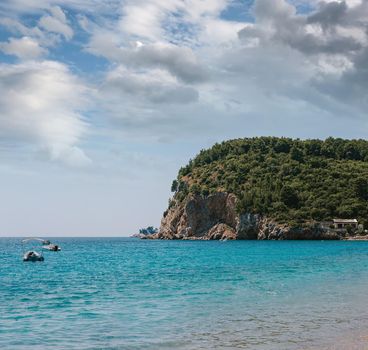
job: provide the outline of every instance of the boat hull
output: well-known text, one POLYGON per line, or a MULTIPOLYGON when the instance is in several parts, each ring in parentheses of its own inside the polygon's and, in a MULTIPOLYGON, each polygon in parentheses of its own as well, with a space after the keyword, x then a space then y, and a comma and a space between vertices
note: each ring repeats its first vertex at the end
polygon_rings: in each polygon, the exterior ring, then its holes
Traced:
POLYGON ((61 249, 59 246, 55 245, 46 245, 42 246, 42 249, 50 251, 53 251, 57 252, 62 250, 61 249))
POLYGON ((23 261, 26 262, 33 262, 44 261, 44 257, 40 254, 36 252, 31 251, 26 253, 25 253, 23 257, 23 261))

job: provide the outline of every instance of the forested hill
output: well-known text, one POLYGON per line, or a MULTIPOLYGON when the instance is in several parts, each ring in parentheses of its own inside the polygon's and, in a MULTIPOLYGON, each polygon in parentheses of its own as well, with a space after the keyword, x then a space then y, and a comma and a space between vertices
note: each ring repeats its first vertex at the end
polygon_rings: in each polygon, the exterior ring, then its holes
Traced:
POLYGON ((237 209, 239 213, 246 212, 263 214, 282 222, 295 224, 312 220, 322 221, 334 218, 356 218, 367 226, 368 218, 368 140, 347 140, 336 138, 329 138, 325 140, 305 140, 270 137, 258 137, 232 140, 217 144, 207 150, 203 150, 186 166, 180 169, 177 180, 172 183, 172 190, 175 194, 170 206, 180 202, 190 193, 202 194, 204 196, 219 191, 234 193, 238 199, 237 209))

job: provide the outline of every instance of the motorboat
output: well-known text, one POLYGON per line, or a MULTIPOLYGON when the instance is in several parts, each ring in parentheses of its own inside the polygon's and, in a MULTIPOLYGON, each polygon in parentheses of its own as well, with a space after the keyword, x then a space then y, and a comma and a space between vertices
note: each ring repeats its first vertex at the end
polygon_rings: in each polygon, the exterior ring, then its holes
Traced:
POLYGON ((33 237, 31 238, 27 238, 22 240, 23 256, 23 261, 25 262, 32 261, 30 262, 44 261, 44 257, 43 257, 42 253, 39 252, 33 247, 36 241, 37 242, 44 244, 45 240, 44 240, 40 238, 33 237), (28 244, 28 248, 29 249, 25 250, 25 246, 27 246, 28 244))
POLYGON ((42 243, 42 249, 50 251, 52 251, 56 252, 61 251, 61 247, 58 245, 52 243, 48 240, 43 240, 42 243))
POLYGON ((49 244, 44 245, 43 244, 42 249, 51 251, 55 251, 56 252, 61 251, 61 248, 57 245, 49 243, 49 244))
POLYGON ((29 249, 25 250, 25 245, 28 244, 33 243, 33 245, 36 243, 41 244, 37 246, 43 250, 51 251, 56 252, 61 251, 61 247, 57 245, 52 243, 48 240, 36 237, 31 237, 33 238, 27 238, 22 240, 23 254, 23 261, 44 261, 44 258, 41 251, 40 253, 33 246, 27 248, 29 249))
POLYGON ((39 253, 35 251, 27 251, 23 256, 23 261, 32 261, 30 262, 44 261, 44 257, 39 253))

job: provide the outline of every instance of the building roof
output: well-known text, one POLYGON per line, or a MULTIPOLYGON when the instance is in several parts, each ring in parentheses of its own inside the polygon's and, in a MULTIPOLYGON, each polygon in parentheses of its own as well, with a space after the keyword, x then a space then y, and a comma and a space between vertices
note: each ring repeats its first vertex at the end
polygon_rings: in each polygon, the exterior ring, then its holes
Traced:
POLYGON ((348 223, 346 224, 351 223, 358 223, 357 219, 333 219, 333 222, 336 223, 346 223, 344 224, 348 223))

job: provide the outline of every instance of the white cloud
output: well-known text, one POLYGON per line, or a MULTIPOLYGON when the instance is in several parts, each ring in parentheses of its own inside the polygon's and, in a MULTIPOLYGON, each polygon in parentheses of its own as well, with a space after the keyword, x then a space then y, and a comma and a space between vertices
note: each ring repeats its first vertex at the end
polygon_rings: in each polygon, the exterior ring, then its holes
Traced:
POLYGON ((115 63, 124 64, 125 66, 137 69, 148 68, 154 69, 159 68, 164 69, 180 80, 188 83, 203 82, 209 78, 209 73, 205 66, 200 61, 192 49, 188 47, 179 46, 168 43, 155 43, 145 45, 138 41, 128 43, 123 46, 118 35, 109 31, 97 30, 92 37, 87 47, 87 51, 96 55, 102 56, 115 63))
POLYGON ((5 18, 0 18, 0 25, 4 27, 12 33, 15 34, 32 37, 33 38, 42 39, 46 38, 43 32, 40 28, 36 27, 28 27, 23 24, 18 20, 16 20, 12 18, 7 18, 3 17, 5 18))
MULTIPOLYGON (((161 25, 162 20, 164 19, 167 8, 158 6, 154 1, 149 1, 145 2, 140 2, 132 4, 128 4, 123 7, 123 12, 124 14, 119 23, 119 27, 122 31, 135 36, 153 40, 159 40, 160 37, 163 37, 163 31, 161 25)), ((171 9, 176 9, 173 5, 171 9)))
POLYGON ((137 98, 136 103, 148 104, 147 103, 159 104, 163 103, 168 104, 186 104, 198 101, 198 94, 197 90, 187 86, 179 84, 168 74, 164 71, 160 70, 153 70, 146 72, 137 73, 127 70, 123 67, 119 67, 109 73, 102 89, 105 99, 110 99, 115 95, 117 99, 121 99, 125 94, 128 99, 137 98))
MULTIPOLYGON (((249 25, 239 32, 240 39, 246 45, 256 40, 257 45, 251 49, 246 50, 248 55, 255 55, 263 48, 275 48, 277 57, 284 57, 288 51, 293 50, 299 53, 301 58, 299 70, 313 72, 298 90, 304 93, 306 100, 310 103, 316 103, 322 108, 334 110, 334 106, 343 104, 351 110, 351 114, 356 115, 367 108, 366 91, 368 86, 361 77, 365 75, 365 67, 359 64, 360 57, 364 57, 367 46, 368 3, 358 3, 353 6, 349 6, 344 2, 333 1, 329 2, 321 2, 313 13, 304 15, 297 15, 294 7, 283 0, 257 0, 255 7, 255 25, 249 25), (309 98, 312 89, 320 97, 313 100, 309 98), (351 93, 353 85, 354 86, 354 100, 351 93), (329 98, 336 99, 333 103, 327 100, 329 98)), ((287 88, 283 94, 293 97, 293 90, 287 88)), ((292 60, 287 61, 290 65, 298 61, 292 60)), ((278 77, 280 73, 276 70, 278 77)), ((270 86, 275 86, 270 82, 270 86)), ((284 75, 280 76, 284 79, 284 75)))
POLYGON ((63 10, 58 6, 52 6, 50 9, 50 14, 51 12, 52 16, 58 20, 63 23, 67 23, 67 19, 65 14, 63 10))
MULTIPOLYGON (((168 132, 193 135, 193 125, 209 125, 220 134, 228 130, 259 130, 258 123, 264 123, 264 130, 278 129, 274 124, 282 120, 287 123, 285 130, 292 130, 300 135, 298 123, 317 122, 321 131, 329 134, 332 120, 340 118, 363 118, 367 105, 365 96, 367 89, 364 60, 364 47, 368 46, 365 29, 367 22, 362 13, 368 14, 364 4, 358 4, 354 7, 332 2, 328 5, 318 4, 312 13, 298 14, 295 6, 284 0, 256 0, 254 8, 255 22, 244 24, 222 20, 218 16, 225 3, 217 2, 218 8, 206 13, 201 10, 194 10, 202 21, 195 23, 195 15, 180 9, 181 16, 177 16, 184 26, 190 23, 195 27, 190 53, 198 64, 201 72, 206 72, 205 79, 194 79, 187 77, 178 68, 184 67, 190 72, 195 72, 188 62, 183 47, 189 42, 187 33, 182 33, 182 43, 176 40, 181 36, 173 35, 176 45, 161 42, 168 37, 164 22, 172 26, 172 15, 166 7, 163 11, 166 18, 152 24, 161 40, 156 39, 156 34, 138 46, 130 46, 119 39, 118 31, 112 39, 107 33, 105 40, 100 41, 101 47, 94 46, 95 52, 103 52, 110 61, 124 65, 133 76, 117 79, 115 83, 125 95, 113 100, 107 109, 122 127, 131 130, 137 129, 141 133, 145 126, 154 134, 159 133, 167 136, 168 132), (164 69, 174 77, 198 90, 198 101, 190 106, 172 107, 166 98, 160 105, 152 106, 152 98, 148 82, 140 85, 135 79, 156 69, 164 69), (183 126, 179 129, 175 128, 179 121, 183 126), (180 57, 179 63, 175 63, 175 57, 180 57), (354 93, 348 93, 349 85, 354 93), (128 90, 132 98, 127 98, 128 90), (239 31, 239 40, 235 35, 239 31)), ((133 29, 126 40, 135 38, 133 29)))
MULTIPOLYGON (((5 28, 14 35, 27 37, 39 46, 46 47, 54 47, 61 43, 63 38, 67 40, 73 39, 74 31, 70 25, 65 13, 59 6, 50 6, 40 14, 34 15, 34 20, 38 18, 37 25, 33 26, 25 25, 22 20, 17 18, 19 16, 10 16, 11 13, 8 14, 9 17, 4 16, 0 18, 0 26, 5 28)), ((21 38, 15 38, 18 40, 21 38)))
POLYGON ((97 15, 102 14, 108 14, 118 9, 122 0, 2 0, 0 3, 0 14, 9 16, 9 14, 36 14, 49 9, 54 6, 59 6, 89 13, 93 13, 97 15))
POLYGON ((68 25, 66 17, 64 13, 59 6, 55 6, 50 9, 50 15, 45 15, 40 18, 39 22, 39 26, 49 32, 55 33, 63 35, 65 39, 70 40, 73 36, 73 32, 72 28, 68 25))
POLYGON ((109 62, 105 71, 97 73, 94 79, 101 79, 99 86, 101 115, 109 120, 113 120, 128 133, 134 129, 141 131, 146 127, 146 132, 159 137, 179 130, 176 126, 181 125, 180 131, 182 135, 193 135, 193 125, 211 125, 220 134, 226 129, 240 130, 227 120, 231 119, 240 125, 257 124, 259 115, 267 111, 269 124, 278 118, 273 112, 284 113, 285 120, 293 120, 295 112, 302 108, 306 110, 300 114, 311 116, 311 111, 337 118, 346 115, 361 117, 365 107, 364 96, 367 86, 360 77, 364 76, 364 50, 367 46, 366 30, 368 9, 364 2, 327 2, 296 0, 255 0, 253 9, 247 12, 254 15, 254 22, 243 23, 235 20, 224 19, 222 15, 229 5, 233 6, 235 2, 226 0, 182 1, 149 0, 101 1, 107 12, 96 13, 94 9, 89 11, 84 0, 57 1, 47 0, 39 13, 39 25, 31 29, 19 23, 13 23, 14 30, 39 42, 42 47, 49 47, 44 41, 62 37, 70 41, 77 30, 84 30, 90 37, 84 49, 90 53, 104 58, 109 62), (298 13, 296 6, 304 3, 315 7, 308 13, 298 13), (356 103, 352 103, 352 95, 343 90, 347 82, 353 86, 356 103), (70 9, 83 8, 76 16, 70 9), (75 16, 74 20, 68 20, 68 16, 75 16), (77 21, 79 26, 71 27, 77 21))
POLYGON ((233 41, 238 39, 238 32, 244 27, 244 23, 219 19, 217 18, 208 18, 203 20, 202 25, 202 29, 199 35, 200 42, 207 43, 208 46, 212 45, 213 46, 226 46, 232 43, 233 41))
POLYGON ((46 54, 48 52, 44 48, 40 47, 39 43, 35 40, 26 36, 18 39, 16 38, 10 38, 8 42, 0 42, 0 51, 2 51, 8 55, 14 55, 20 58, 25 59, 34 59, 46 54))
POLYGON ((192 83, 205 81, 208 77, 208 73, 205 68, 200 62, 193 51, 189 48, 166 44, 158 44, 146 45, 140 45, 133 49, 122 49, 120 53, 120 58, 126 65, 138 68, 142 67, 153 68, 163 68, 179 79, 185 82, 192 83))
POLYGON ((206 17, 210 18, 211 17, 218 17, 223 10, 232 2, 228 0, 205 0, 201 1, 193 0, 185 0, 185 10, 188 14, 192 21, 198 21, 206 17))
MULTIPOLYGON (((224 22, 218 17, 231 1, 227 0, 208 0, 196 1, 190 0, 180 1, 176 0, 168 1, 162 0, 134 1, 128 0, 122 4, 122 15, 119 20, 118 29, 124 33, 150 43, 155 42, 168 42, 180 44, 193 45, 199 44, 200 37, 202 32, 209 31, 212 23, 217 20, 220 26, 225 27, 224 22)), ((219 39, 213 36, 214 41, 219 39)))
POLYGON ((77 78, 72 75, 65 65, 51 61, 31 62, 12 65, 1 64, 0 73, 0 140, 13 140, 46 150, 52 160, 59 160, 71 165, 82 165, 87 164, 89 160, 82 150, 78 148, 78 144, 87 130, 87 124, 79 111, 86 107, 86 97, 87 89, 77 78))
POLYGON ((22 37, 8 39, 10 42, 7 46, 3 42, 3 47, 19 57, 18 53, 23 54, 23 50, 28 58, 31 56, 34 58, 42 55, 46 52, 43 48, 51 48, 56 46, 62 42, 62 38, 68 40, 72 39, 74 32, 70 25, 65 13, 59 6, 54 6, 48 5, 46 10, 39 14, 35 15, 35 19, 38 17, 37 25, 33 26, 29 26, 22 23, 22 20, 11 17, 0 17, 0 30, 2 26, 7 29, 11 34, 22 37))

